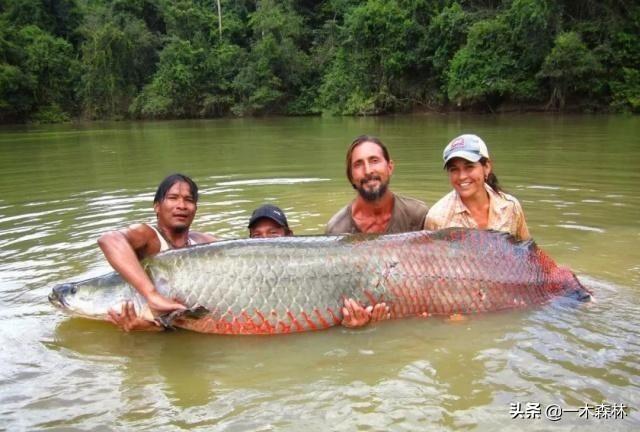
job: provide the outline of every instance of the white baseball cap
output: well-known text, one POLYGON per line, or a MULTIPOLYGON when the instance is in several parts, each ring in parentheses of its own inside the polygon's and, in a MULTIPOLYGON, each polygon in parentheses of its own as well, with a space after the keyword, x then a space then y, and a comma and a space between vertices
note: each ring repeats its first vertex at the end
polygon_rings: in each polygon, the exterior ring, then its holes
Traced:
POLYGON ((453 139, 444 149, 443 154, 444 166, 452 159, 458 157, 473 162, 478 162, 482 157, 489 158, 488 148, 482 139, 476 135, 472 134, 463 134, 453 139))

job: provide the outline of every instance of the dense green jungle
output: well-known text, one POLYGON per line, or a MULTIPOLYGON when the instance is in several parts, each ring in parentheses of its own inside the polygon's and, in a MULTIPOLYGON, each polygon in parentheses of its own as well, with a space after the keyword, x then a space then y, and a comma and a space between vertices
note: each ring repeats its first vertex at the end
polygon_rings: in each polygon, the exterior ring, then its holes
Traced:
POLYGON ((462 110, 488 112, 535 110, 586 112, 640 112, 640 2, 617 0, 187 0, 0 0, 0 123, 57 122, 75 119, 160 119, 274 115, 373 115, 405 112, 462 110))

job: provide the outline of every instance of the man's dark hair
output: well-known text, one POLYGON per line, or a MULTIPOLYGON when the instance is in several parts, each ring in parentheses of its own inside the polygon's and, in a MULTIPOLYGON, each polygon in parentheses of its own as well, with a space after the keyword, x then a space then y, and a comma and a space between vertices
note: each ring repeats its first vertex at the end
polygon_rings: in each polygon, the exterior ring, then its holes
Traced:
POLYGON ((166 177, 160 184, 157 189, 154 199, 154 205, 160 203, 165 199, 166 195, 169 190, 175 183, 180 182, 184 182, 188 184, 190 188, 190 192, 193 198, 194 202, 198 202, 198 187, 194 181, 189 177, 185 175, 179 173, 175 173, 166 177))
POLYGON ((380 139, 376 137, 368 135, 361 135, 354 139, 348 149, 346 156, 346 171, 347 177, 350 183, 353 184, 352 176, 351 172, 352 154, 355 148, 359 145, 365 142, 371 142, 377 145, 382 149, 383 155, 386 161, 389 162, 390 158, 389 153, 386 147, 380 139))

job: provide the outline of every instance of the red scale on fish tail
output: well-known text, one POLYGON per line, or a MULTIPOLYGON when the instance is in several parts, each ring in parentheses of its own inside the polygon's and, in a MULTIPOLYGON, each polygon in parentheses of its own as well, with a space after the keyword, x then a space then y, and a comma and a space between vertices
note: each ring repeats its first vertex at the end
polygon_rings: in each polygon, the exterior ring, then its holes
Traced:
POLYGON ((419 287, 418 287, 414 290, 416 299, 415 310, 415 314, 419 314, 425 312, 427 312, 426 290, 419 287))
POLYGON ((342 323, 341 315, 337 315, 332 308, 327 308, 327 311, 333 321, 333 325, 338 325, 342 323))
POLYGON ((408 302, 409 298, 402 288, 398 288, 400 287, 396 287, 390 289, 390 290, 395 298, 394 307, 395 305, 395 317, 402 317, 406 316, 410 314, 410 306, 408 302))
POLYGON ((378 299, 376 299, 372 292, 371 292, 368 290, 364 290, 364 293, 368 300, 371 305, 374 305, 378 303, 378 299))
POLYGON ((502 284, 494 283, 491 284, 493 294, 493 298, 496 300, 492 306, 492 310, 501 310, 515 308, 520 304, 521 294, 517 289, 513 289, 513 287, 502 284))
POLYGON ((529 297, 532 304, 541 304, 546 302, 553 294, 556 289, 552 285, 554 284, 552 276, 545 268, 537 277, 523 288, 529 297))
POLYGON ((254 322, 252 317, 244 310, 243 310, 241 314, 241 315, 245 320, 244 324, 243 322, 243 327, 246 332, 253 333, 259 333, 260 327, 259 325, 254 322))
POLYGON ((243 311, 242 315, 245 319, 242 331, 246 334, 274 334, 274 329, 273 325, 264 319, 264 316, 257 309, 253 309, 258 319, 258 322, 255 321, 253 317, 247 313, 249 312, 243 311))
POLYGON ((474 281, 467 291, 467 296, 468 296, 467 300, 466 309, 463 313, 477 313, 481 311, 483 307, 480 301, 479 291, 478 286, 479 282, 474 281))
POLYGON ((533 265, 537 264, 542 270, 546 274, 552 274, 557 265, 554 260, 550 257, 543 251, 540 249, 536 249, 535 254, 531 257, 537 262, 533 265))
POLYGON ((411 301, 409 305, 411 315, 416 315, 420 309, 420 298, 416 292, 412 290, 408 290, 408 295, 411 301))
POLYGON ((267 320, 262 312, 257 309, 254 309, 254 312, 261 322, 259 326, 261 333, 267 334, 271 334, 275 333, 275 327, 267 320))
POLYGON ((296 331, 300 332, 305 330, 304 326, 302 326, 302 325, 291 311, 287 310, 287 314, 290 318, 292 327, 295 327, 295 331, 296 331))
POLYGON ((317 330, 317 326, 316 325, 313 321, 307 314, 305 311, 303 311, 299 314, 303 317, 307 324, 309 330, 317 330))
POLYGON ((520 290, 521 294, 521 299, 523 300, 524 306, 530 306, 539 305, 543 304, 547 302, 551 296, 549 291, 545 288, 544 284, 537 284, 525 285, 521 284, 516 287, 520 290))
POLYGON ((226 321, 222 321, 215 319, 210 316, 206 316, 196 320, 180 320, 178 324, 180 328, 182 328, 198 332, 205 333, 232 334, 230 327, 226 321))
POLYGON ((231 334, 235 335, 240 334, 245 334, 242 330, 242 325, 235 316, 231 321, 221 320, 218 323, 219 328, 223 331, 220 332, 223 334, 231 334))
POLYGON ((477 312, 477 303, 476 305, 477 296, 475 295, 476 291, 472 286, 474 281, 468 281, 465 285, 464 289, 458 292, 455 298, 456 304, 456 313, 463 314, 467 314, 477 312))
POLYGON ((431 286, 424 291, 429 298, 430 308, 430 313, 435 314, 440 314, 442 309, 442 303, 440 299, 440 294, 442 291, 442 287, 444 284, 444 278, 438 277, 431 285, 431 286))
POLYGON ((468 313, 469 305, 469 298, 468 293, 466 289, 462 289, 455 292, 451 297, 451 307, 448 314, 459 314, 468 313))
POLYGON ((452 294, 452 289, 445 284, 444 289, 441 290, 439 300, 440 298, 441 307, 439 313, 445 315, 450 315, 457 312, 456 309, 457 304, 456 300, 452 294))
POLYGON ((323 329, 324 328, 328 328, 332 326, 323 316, 321 312, 316 308, 315 307, 314 312, 315 314, 318 319, 319 322, 323 329))
POLYGON ((245 323, 239 320, 238 316, 234 316, 231 322, 231 326, 233 334, 246 334, 245 323))
POLYGON ((511 293, 511 307, 517 309, 522 308, 531 303, 537 303, 538 296, 533 293, 535 286, 526 286, 522 284, 506 284, 502 287, 507 293, 511 293))
POLYGON ((411 314, 411 307, 412 301, 410 293, 406 289, 402 288, 395 288, 396 295, 395 293, 396 298, 400 300, 400 312, 403 316, 407 316, 411 314))
POLYGON ((426 287, 422 289, 422 295, 424 299, 424 306, 421 312, 425 312, 431 315, 434 311, 434 300, 432 295, 431 294, 431 289, 427 287, 426 287))
POLYGON ((423 312, 426 312, 426 308, 425 289, 421 287, 418 281, 414 278, 410 278, 406 283, 407 289, 410 294, 412 301, 412 314, 417 315, 423 312))
POLYGON ((549 286, 548 275, 541 275, 544 279, 539 279, 528 284, 521 284, 520 289, 522 293, 521 296, 526 301, 528 305, 540 305, 546 303, 552 296, 555 289, 549 286))
POLYGON ((399 303, 395 302, 390 306, 389 314, 390 313, 391 318, 396 319, 396 318, 400 318, 402 317, 401 313, 401 309, 399 305, 399 303))
POLYGON ((430 314, 439 314, 442 308, 441 306, 440 295, 443 289, 444 284, 446 283, 444 278, 440 277, 435 278, 431 277, 431 282, 424 282, 422 290, 425 297, 426 305, 426 312, 430 314))
POLYGON ((291 325, 288 324, 282 321, 278 321, 277 326, 281 327, 280 328, 278 333, 291 333, 291 325))

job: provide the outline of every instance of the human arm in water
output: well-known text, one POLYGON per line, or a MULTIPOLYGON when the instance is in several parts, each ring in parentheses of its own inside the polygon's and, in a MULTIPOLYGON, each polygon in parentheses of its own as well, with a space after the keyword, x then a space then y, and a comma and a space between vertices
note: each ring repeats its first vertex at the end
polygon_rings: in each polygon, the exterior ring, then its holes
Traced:
POLYGON ((343 319, 341 323, 344 327, 355 328, 360 327, 378 321, 385 320, 390 318, 390 311, 388 306, 383 301, 373 306, 369 306, 365 308, 358 302, 354 299, 349 298, 344 300, 344 305, 342 310, 343 314, 343 319))

